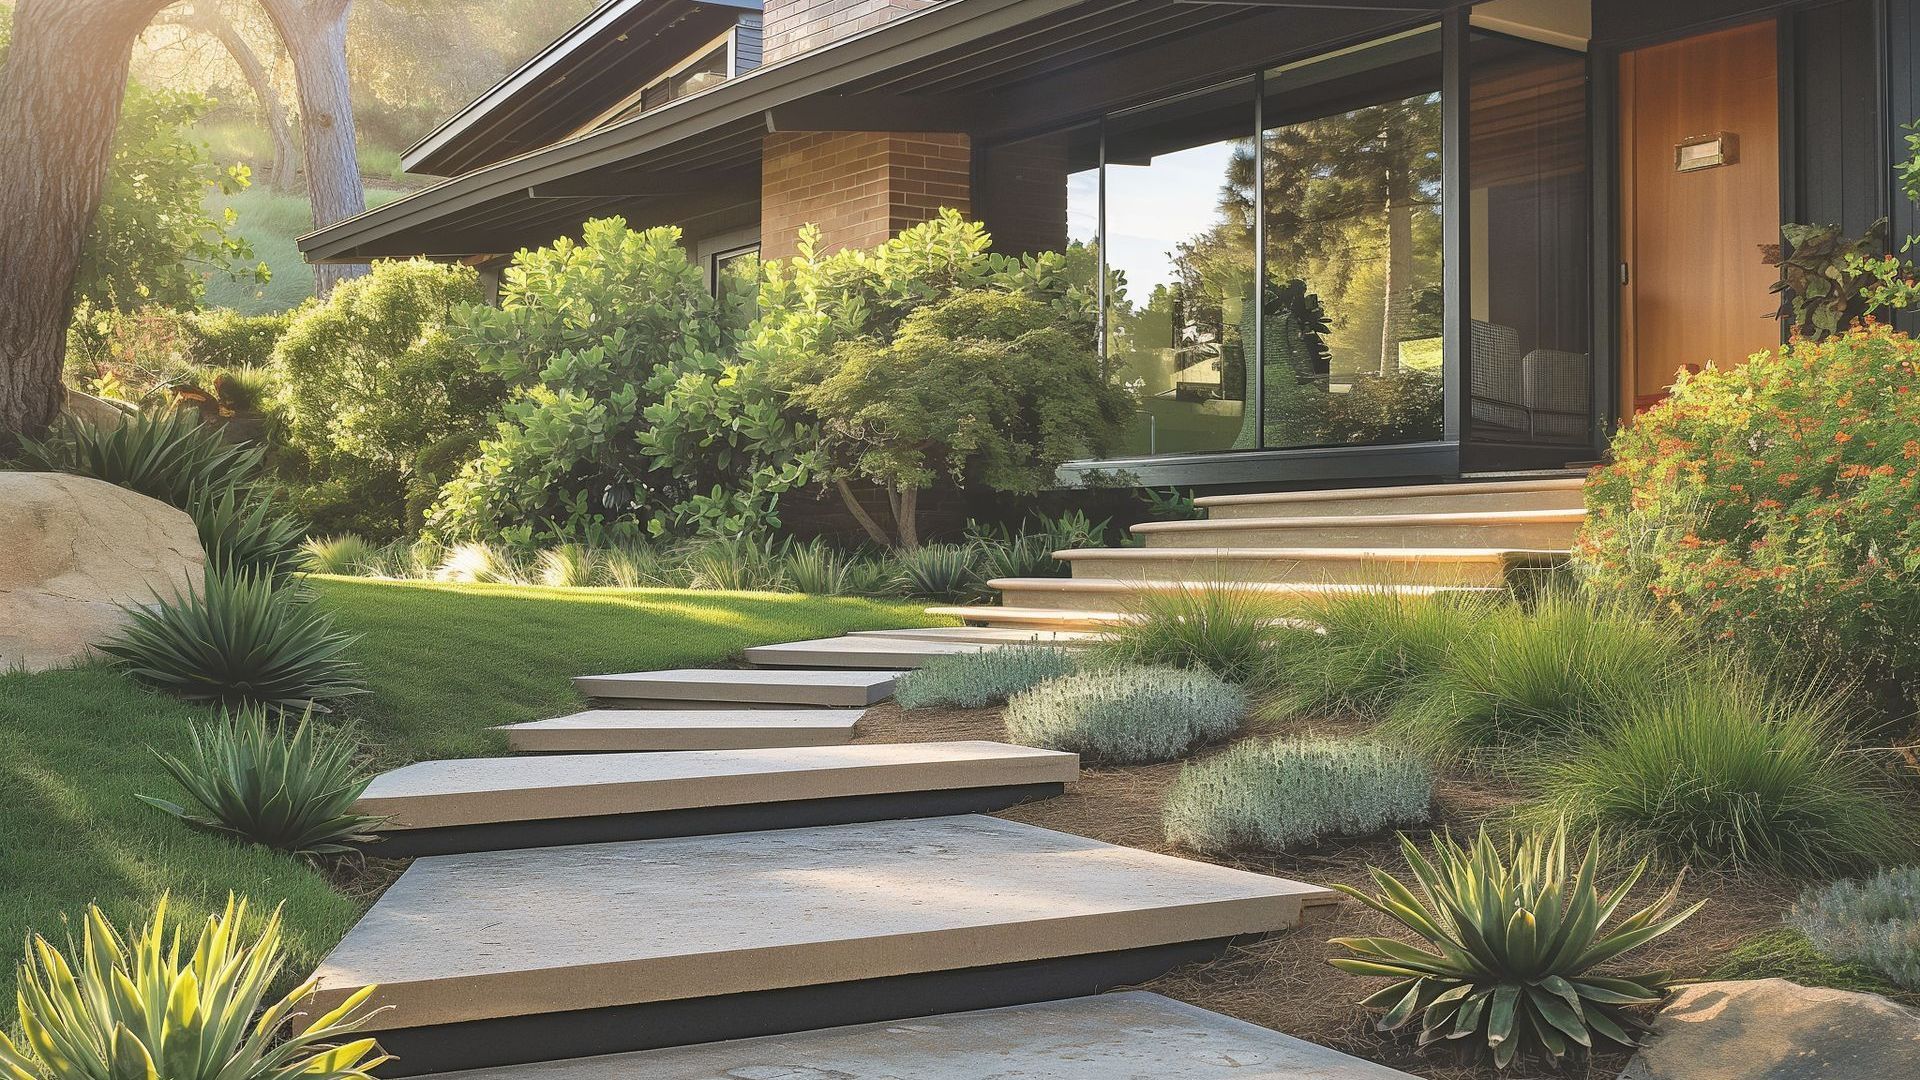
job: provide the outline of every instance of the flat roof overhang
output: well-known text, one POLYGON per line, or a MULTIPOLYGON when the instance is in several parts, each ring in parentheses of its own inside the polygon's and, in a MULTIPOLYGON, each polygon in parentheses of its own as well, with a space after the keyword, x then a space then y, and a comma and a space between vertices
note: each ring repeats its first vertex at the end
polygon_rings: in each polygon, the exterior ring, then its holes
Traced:
POLYGON ((311 262, 359 262, 386 257, 474 258, 504 254, 576 231, 583 220, 619 213, 635 225, 689 223, 758 203, 761 142, 768 131, 964 131, 980 142, 1033 134, 1096 118, 1114 108, 1215 83, 1224 75, 1309 56, 1427 21, 1466 0, 949 0, 866 32, 768 66, 623 122, 462 175, 299 238, 299 248, 311 262))

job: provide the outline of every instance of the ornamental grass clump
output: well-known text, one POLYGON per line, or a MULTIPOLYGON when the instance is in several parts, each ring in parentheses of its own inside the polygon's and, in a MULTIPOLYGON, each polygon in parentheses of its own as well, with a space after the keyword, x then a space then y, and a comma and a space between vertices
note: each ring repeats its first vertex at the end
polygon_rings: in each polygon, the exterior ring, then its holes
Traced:
POLYGON ((1458 649, 1390 710, 1394 726, 1427 747, 1446 753, 1539 748, 1551 743, 1586 736, 1614 725, 1625 708, 1682 680, 1695 653, 1682 627, 1627 606, 1601 604, 1563 593, 1547 593, 1531 606, 1492 607, 1458 649))
POLYGON ((1010 698, 1004 719, 1010 738, 1021 744, 1079 753, 1088 763, 1120 765, 1147 764, 1175 760, 1200 744, 1225 739, 1236 732, 1247 710, 1247 696, 1240 688, 1206 671, 1140 667, 1083 671, 1044 683, 1010 698))
POLYGON ((894 555, 895 569, 900 585, 908 595, 937 600, 964 600, 976 596, 984 583, 979 573, 979 552, 973 544, 928 544, 912 550, 901 550, 894 555))
POLYGON ((1851 872, 1915 854, 1916 819, 1896 787, 1874 761, 1856 750, 1844 729, 1845 698, 1813 688, 1791 692, 1769 687, 1754 676, 1723 672, 1699 676, 1662 694, 1642 696, 1617 726, 1572 745, 1567 756, 1538 763, 1535 775, 1545 794, 1537 813, 1602 833, 1609 841, 1681 865, 1705 865, 1811 875, 1851 872))
POLYGON ((1271 670, 1271 648, 1277 615, 1272 599, 1250 589, 1220 583, 1180 587, 1168 590, 1140 590, 1127 599, 1127 618, 1111 626, 1096 650, 1106 659, 1122 663, 1205 670, 1240 685, 1258 685, 1271 670))
POLYGON ((1434 779, 1424 760, 1409 751, 1376 743, 1306 737, 1243 742, 1208 760, 1185 768, 1167 797, 1163 820, 1168 841, 1199 851, 1218 853, 1241 851, 1287 852, 1331 839, 1363 837, 1429 820, 1434 779))
POLYGON ((930 658, 920 669, 908 672, 896 684, 895 698, 902 708, 910 710, 948 707, 969 709, 1004 703, 1013 695, 1078 670, 1075 656, 1063 649, 1033 645, 1018 645, 930 658))
POLYGON ((256 936, 246 937, 248 902, 229 898, 224 912, 209 917, 192 948, 182 950, 179 931, 167 926, 168 902, 163 896, 150 922, 126 941, 95 905, 88 908, 81 942, 63 951, 36 935, 18 969, 18 1044, 0 1028, 0 1075, 12 1080, 353 1080, 372 1080, 372 1071, 387 1060, 374 1039, 352 1037, 375 1013, 364 1006, 375 987, 360 988, 324 1015, 288 1022, 317 985, 312 979, 262 1009, 265 993, 285 964, 280 913, 277 909, 256 936))
POLYGON ((283 711, 319 707, 365 692, 359 666, 345 655, 357 638, 336 628, 331 616, 311 602, 298 587, 280 587, 264 574, 209 572, 202 587, 146 606, 128 608, 128 623, 97 646, 111 663, 136 679, 190 701, 214 702, 233 708, 255 703, 283 711))
POLYGON ((309 573, 334 575, 352 575, 362 573, 375 554, 375 546, 359 535, 348 533, 331 537, 307 539, 301 546, 303 568, 309 573))
POLYGON ((1865 880, 1843 880, 1805 893, 1788 916, 1788 922, 1806 936, 1817 953, 1829 960, 1870 969, 1902 988, 1920 991, 1920 865, 1882 871, 1865 880))
POLYGON ((1365 1008, 1385 1010, 1377 1025, 1381 1031, 1401 1031, 1416 1023, 1420 1047, 1451 1041, 1489 1053, 1497 1069, 1534 1056, 1553 1064, 1608 1044, 1631 1048, 1644 1025, 1625 1010, 1659 1003, 1670 981, 1670 973, 1618 974, 1617 958, 1673 930, 1701 908, 1702 900, 1675 913, 1680 879, 1655 901, 1617 924, 1608 926, 1648 867, 1644 860, 1608 891, 1599 887, 1601 843, 1592 843, 1570 881, 1565 827, 1496 845, 1483 829, 1470 847, 1436 833, 1430 858, 1403 835, 1401 849, 1420 893, 1378 868, 1369 868, 1380 896, 1338 883, 1332 887, 1414 931, 1421 944, 1380 937, 1335 938, 1332 943, 1354 954, 1328 961, 1343 972, 1395 980, 1361 1002, 1365 1008), (1592 974, 1604 964, 1609 974, 1592 974))
POLYGON ((601 562, 600 553, 583 544, 567 543, 542 551, 538 559, 539 583, 553 587, 589 587, 599 584, 601 562))
POLYGON ((142 794, 138 798, 195 827, 307 858, 346 853, 373 839, 372 832, 384 819, 352 810, 373 777, 359 766, 357 747, 348 736, 313 725, 310 710, 290 732, 273 722, 265 709, 243 708, 215 725, 191 727, 191 750, 183 759, 155 752, 162 765, 184 791, 188 806, 142 794))
POLYGON ((1434 595, 1409 593, 1382 586, 1330 592, 1296 607, 1290 614, 1315 630, 1273 635, 1275 710, 1283 716, 1346 711, 1378 718, 1471 646, 1485 621, 1511 605, 1510 601, 1485 599, 1476 594, 1434 595))

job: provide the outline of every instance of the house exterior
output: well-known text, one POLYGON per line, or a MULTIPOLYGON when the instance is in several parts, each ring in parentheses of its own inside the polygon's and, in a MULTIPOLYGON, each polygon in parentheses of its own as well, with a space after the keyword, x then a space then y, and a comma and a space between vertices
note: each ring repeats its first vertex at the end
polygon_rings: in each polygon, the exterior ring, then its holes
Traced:
POLYGON ((1920 116, 1920 0, 608 0, 588 18, 410 150, 406 167, 443 182, 301 239, 308 259, 345 262, 414 255, 467 262, 495 275, 516 250, 575 232, 584 220, 618 213, 636 227, 674 223, 716 279, 731 259, 790 255, 800 225, 818 224, 829 246, 871 245, 950 206, 986 222, 1004 251, 1070 250, 1102 298, 1101 363, 1142 402, 1125 456, 1070 465, 1065 476, 1156 484, 1271 488, 1410 481, 1561 468, 1599 458, 1611 431, 1690 366, 1734 363, 1781 340, 1759 247, 1777 241, 1782 222, 1836 223, 1853 234, 1890 215, 1896 237, 1920 231, 1893 179, 1907 124, 1920 116))

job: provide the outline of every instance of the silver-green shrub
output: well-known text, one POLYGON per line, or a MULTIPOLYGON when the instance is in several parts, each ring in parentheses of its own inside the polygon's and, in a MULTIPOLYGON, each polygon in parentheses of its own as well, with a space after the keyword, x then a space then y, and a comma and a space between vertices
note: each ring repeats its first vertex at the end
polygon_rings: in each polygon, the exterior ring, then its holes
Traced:
POLYGON ((1306 737, 1245 742, 1205 762, 1187 767, 1169 794, 1163 817, 1168 840, 1199 851, 1218 852, 1241 850, 1289 851, 1331 838, 1369 836, 1390 828, 1413 825, 1428 820, 1432 794, 1432 775, 1426 763, 1413 752, 1377 743, 1306 737))
POLYGON ((1043 683, 1010 699, 1005 721, 1011 739, 1022 744, 1076 752, 1091 763, 1144 764, 1174 760, 1199 744, 1225 738, 1236 732, 1249 706, 1244 690, 1206 671, 1142 667, 1123 667, 1078 673, 1043 683))
POLYGON ((1842 880, 1805 894, 1790 913, 1789 922, 1807 936, 1816 951, 1829 960, 1871 968, 1902 988, 1920 989, 1920 865, 1886 870, 1864 880, 1842 880))
POLYGON ((978 708, 1005 702, 1013 695, 1077 670, 1075 658, 1065 650, 1034 645, 997 648, 932 658, 919 669, 906 674, 896 683, 895 696, 901 707, 909 710, 947 707, 978 708))

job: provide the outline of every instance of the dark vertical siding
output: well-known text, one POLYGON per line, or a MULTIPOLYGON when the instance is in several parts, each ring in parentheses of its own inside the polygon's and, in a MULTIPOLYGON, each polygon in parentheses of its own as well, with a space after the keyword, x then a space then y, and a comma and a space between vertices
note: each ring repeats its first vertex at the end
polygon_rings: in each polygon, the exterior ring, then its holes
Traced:
MULTIPOLYGON (((1887 79, 1889 103, 1884 134, 1891 162, 1907 158, 1905 126, 1920 118, 1920 0, 1886 0, 1886 52, 1884 60, 1887 79)), ((1920 235, 1920 209, 1896 189, 1890 193, 1892 232, 1897 244, 1903 238, 1920 235)), ((1910 313, 1899 320, 1901 327, 1911 332, 1920 332, 1920 313, 1910 313)), ((1884 181, 1892 188, 1892 178, 1889 172, 1884 181)))
POLYGON ((1794 221, 1840 225, 1849 235, 1861 232, 1886 212, 1886 111, 1881 102, 1878 0, 1847 0, 1792 13, 1787 33, 1788 60, 1793 74, 1787 119, 1793 131, 1791 173, 1798 178, 1798 189, 1789 194, 1789 213, 1794 221))
POLYGON ((759 13, 743 13, 739 18, 735 31, 734 50, 736 74, 742 74, 761 66, 763 54, 763 16, 759 13))

